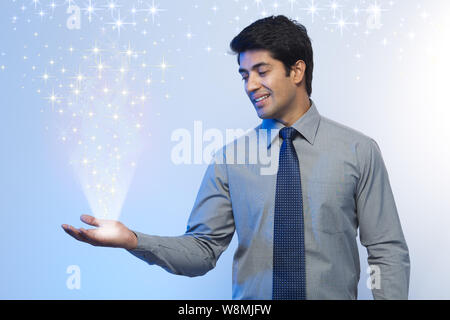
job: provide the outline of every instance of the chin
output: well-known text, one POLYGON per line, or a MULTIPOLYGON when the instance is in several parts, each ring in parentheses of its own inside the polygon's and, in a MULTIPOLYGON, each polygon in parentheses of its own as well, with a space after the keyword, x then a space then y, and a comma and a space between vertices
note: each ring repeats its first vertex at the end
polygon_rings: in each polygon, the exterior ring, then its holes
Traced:
POLYGON ((273 112, 267 111, 268 110, 258 109, 257 112, 258 117, 261 119, 273 119, 274 117, 274 116, 273 112))

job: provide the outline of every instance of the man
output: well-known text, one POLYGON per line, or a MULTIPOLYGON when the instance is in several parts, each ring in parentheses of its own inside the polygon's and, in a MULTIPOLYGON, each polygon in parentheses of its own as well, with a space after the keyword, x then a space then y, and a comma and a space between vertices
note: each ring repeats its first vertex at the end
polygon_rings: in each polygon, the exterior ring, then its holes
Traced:
POLYGON ((368 249, 368 262, 374 272, 373 295, 375 299, 407 299, 409 282, 409 253, 402 231, 387 173, 380 151, 374 140, 360 133, 321 116, 310 97, 312 92, 313 56, 310 39, 304 26, 283 16, 272 16, 254 22, 233 39, 230 46, 236 54, 245 89, 263 123, 253 131, 238 140, 238 154, 244 150, 245 162, 236 164, 229 161, 230 155, 225 146, 214 158, 205 174, 184 235, 176 237, 152 236, 130 230, 119 222, 97 219, 83 214, 82 221, 98 228, 89 230, 63 225, 64 230, 77 239, 98 246, 122 247, 150 264, 156 264, 174 274, 193 276, 203 275, 214 267, 221 254, 227 247, 235 231, 238 235, 238 245, 233 264, 233 299, 356 299, 360 270, 356 237, 359 226, 361 243, 368 249), (271 130, 266 147, 277 160, 277 171, 263 173, 264 165, 259 162, 249 163, 250 152, 242 141, 258 141, 258 145, 264 144, 264 135, 259 135, 260 130, 271 130))

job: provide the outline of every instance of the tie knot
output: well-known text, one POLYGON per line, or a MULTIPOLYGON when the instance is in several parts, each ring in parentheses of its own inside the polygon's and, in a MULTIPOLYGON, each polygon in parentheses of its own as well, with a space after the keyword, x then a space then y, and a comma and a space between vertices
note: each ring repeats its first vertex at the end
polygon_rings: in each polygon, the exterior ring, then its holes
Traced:
POLYGON ((280 135, 283 139, 284 140, 288 139, 292 140, 298 132, 295 128, 291 127, 285 127, 280 130, 280 135))

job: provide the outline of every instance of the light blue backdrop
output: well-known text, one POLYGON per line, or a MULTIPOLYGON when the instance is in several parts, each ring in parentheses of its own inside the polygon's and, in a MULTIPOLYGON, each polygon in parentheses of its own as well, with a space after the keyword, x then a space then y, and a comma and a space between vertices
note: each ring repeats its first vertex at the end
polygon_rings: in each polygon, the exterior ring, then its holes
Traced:
MULTIPOLYGON (((450 280, 447 271, 450 260, 445 250, 450 242, 448 229, 450 220, 449 167, 448 88, 450 26, 446 18, 450 5, 447 0, 381 1, 362 0, 320 1, 243 1, 118 1, 32 1, 1 1, 0 22, 1 153, 0 162, 0 299, 231 299, 231 266, 236 237, 220 259, 216 268, 203 277, 190 278, 171 275, 158 267, 151 267, 121 249, 97 248, 72 240, 59 226, 64 223, 80 226, 79 215, 93 211, 71 162, 71 146, 61 140, 73 128, 58 117, 58 109, 69 110, 67 104, 74 95, 70 83, 78 84, 77 73, 82 72, 93 78, 97 71, 91 62, 94 47, 109 48, 114 41, 125 57, 130 49, 140 53, 126 57, 137 68, 136 79, 124 82, 128 89, 145 93, 149 98, 142 105, 142 144, 137 143, 123 152, 143 148, 136 160, 130 186, 120 190, 126 197, 120 207, 120 220, 133 230, 160 235, 180 235, 184 231, 206 164, 176 165, 171 161, 171 134, 180 127, 193 132, 194 121, 201 120, 204 129, 251 128, 260 123, 243 89, 235 56, 227 54, 230 40, 244 27, 256 19, 273 14, 283 14, 297 19, 307 27, 313 44, 315 64, 312 96, 321 114, 365 133, 379 142, 386 163, 411 257, 410 299, 448 299, 450 280), (70 290, 66 284, 69 275, 66 271, 72 264, 80 267, 82 288, 70 290), (80 6, 80 29, 68 29, 68 4, 80 6), (119 11, 123 24, 118 31, 119 11), (152 83, 145 83, 148 75, 152 83)), ((359 299, 372 299, 366 284, 368 275, 365 249, 360 247, 361 267, 359 299)))

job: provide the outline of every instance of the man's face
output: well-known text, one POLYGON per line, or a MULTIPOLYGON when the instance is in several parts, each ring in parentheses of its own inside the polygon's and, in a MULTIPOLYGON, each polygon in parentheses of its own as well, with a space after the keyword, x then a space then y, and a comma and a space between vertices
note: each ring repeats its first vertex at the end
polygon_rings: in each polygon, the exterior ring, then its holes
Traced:
POLYGON ((246 92, 254 106, 260 119, 279 119, 292 109, 297 92, 297 87, 293 79, 293 71, 287 78, 285 68, 282 62, 271 57, 269 51, 265 50, 249 50, 240 54, 240 65, 239 72, 243 79, 246 92))

